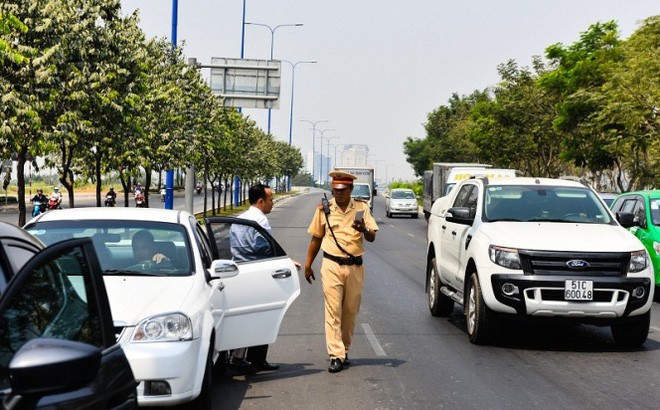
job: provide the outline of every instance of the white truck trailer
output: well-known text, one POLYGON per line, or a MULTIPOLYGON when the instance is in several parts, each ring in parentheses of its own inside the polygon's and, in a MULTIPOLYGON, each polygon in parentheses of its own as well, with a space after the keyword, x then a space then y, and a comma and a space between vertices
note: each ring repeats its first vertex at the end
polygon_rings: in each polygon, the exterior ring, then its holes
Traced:
POLYGON ((469 171, 476 169, 486 169, 492 167, 492 165, 475 163, 450 163, 443 162, 439 163, 433 163, 433 169, 424 172, 423 211, 426 219, 428 219, 432 206, 436 199, 446 195, 454 185, 464 179, 468 178, 471 174, 469 171), (454 169, 467 172, 451 172, 454 169))

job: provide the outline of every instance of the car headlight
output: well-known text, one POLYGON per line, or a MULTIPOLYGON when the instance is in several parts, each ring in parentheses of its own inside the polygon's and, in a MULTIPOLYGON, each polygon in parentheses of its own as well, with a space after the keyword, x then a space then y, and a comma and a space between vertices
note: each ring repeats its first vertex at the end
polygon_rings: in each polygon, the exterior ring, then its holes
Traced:
POLYGON ((647 255, 645 250, 631 252, 631 256, 628 271, 630 273, 636 273, 642 271, 648 267, 649 263, 647 255))
POLYGON ((517 249, 507 248, 497 246, 493 245, 490 245, 489 250, 489 256, 491 261, 496 264, 503 267, 510 269, 521 269, 521 264, 519 255, 517 249))
POLYGON ((193 336, 192 327, 192 323, 189 317, 181 313, 169 313, 147 318, 138 323, 131 339, 131 342, 158 342, 179 341, 192 340, 193 336))

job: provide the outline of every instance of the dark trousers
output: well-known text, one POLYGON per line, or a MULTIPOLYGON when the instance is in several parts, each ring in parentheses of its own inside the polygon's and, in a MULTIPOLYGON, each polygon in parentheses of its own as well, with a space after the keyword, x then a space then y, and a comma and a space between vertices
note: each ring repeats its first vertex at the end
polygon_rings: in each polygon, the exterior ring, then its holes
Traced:
POLYGON ((268 349, 268 345, 261 345, 257 346, 249 347, 245 360, 252 364, 259 365, 266 362, 267 353, 268 349))

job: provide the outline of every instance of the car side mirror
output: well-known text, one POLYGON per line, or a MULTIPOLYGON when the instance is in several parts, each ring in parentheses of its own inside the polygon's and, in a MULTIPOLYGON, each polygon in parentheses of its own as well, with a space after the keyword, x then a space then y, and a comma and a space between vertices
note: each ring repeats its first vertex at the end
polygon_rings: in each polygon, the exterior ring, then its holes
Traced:
POLYGON ((210 274, 212 279, 221 279, 233 277, 238 275, 239 269, 237 265, 234 261, 230 260, 224 260, 222 259, 213 261, 210 268, 210 274))
POLYGON ((629 228, 635 226, 639 226, 639 220, 635 221, 635 216, 633 213, 627 212, 617 212, 616 214, 616 218, 620 225, 625 228, 629 228))
POLYGON ((38 338, 31 340, 24 344, 12 359, 9 365, 10 382, 12 394, 21 396, 26 399, 30 398, 37 399, 46 395, 68 392, 78 389, 92 382, 100 368, 102 352, 99 348, 85 343, 60 339, 38 338))
POLYGON ((471 225, 474 218, 470 216, 470 209, 466 207, 453 207, 449 209, 445 215, 446 221, 460 224, 471 225))

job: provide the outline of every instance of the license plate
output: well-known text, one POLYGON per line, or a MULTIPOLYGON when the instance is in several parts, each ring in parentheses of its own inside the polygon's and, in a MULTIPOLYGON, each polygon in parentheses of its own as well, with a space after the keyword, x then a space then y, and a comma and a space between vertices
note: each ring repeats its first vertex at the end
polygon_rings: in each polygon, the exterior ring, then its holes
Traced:
POLYGON ((565 300, 593 300, 593 281, 583 280, 565 280, 565 300))

